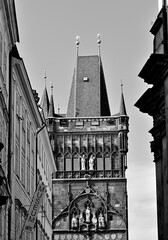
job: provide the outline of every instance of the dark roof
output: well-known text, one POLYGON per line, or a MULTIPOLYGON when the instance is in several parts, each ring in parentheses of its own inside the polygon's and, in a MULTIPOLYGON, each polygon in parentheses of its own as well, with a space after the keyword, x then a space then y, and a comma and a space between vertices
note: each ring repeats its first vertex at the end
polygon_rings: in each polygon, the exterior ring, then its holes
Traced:
POLYGON ((45 119, 47 118, 49 109, 49 99, 47 90, 46 86, 45 86, 43 94, 41 99, 40 106, 43 110, 44 115, 45 119))
POLYGON ((77 63, 75 67, 71 88, 67 112, 67 117, 75 117, 106 116, 110 116, 110 110, 107 93, 104 75, 102 64, 99 56, 77 56, 77 63))
POLYGON ((127 115, 125 103, 124 98, 123 92, 121 93, 121 97, 120 106, 119 115, 127 115))

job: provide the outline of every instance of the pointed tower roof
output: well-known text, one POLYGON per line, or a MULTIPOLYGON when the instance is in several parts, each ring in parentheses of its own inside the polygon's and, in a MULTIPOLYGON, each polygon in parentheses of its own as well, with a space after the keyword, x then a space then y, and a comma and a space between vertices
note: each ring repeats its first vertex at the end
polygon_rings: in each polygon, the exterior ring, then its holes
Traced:
MULTIPOLYGON (((67 113, 67 117, 89 117, 110 116, 110 110, 107 93, 104 75, 103 68, 100 56, 94 55, 96 56, 78 56, 78 50, 79 42, 78 41, 77 50, 77 59, 72 82, 71 89, 68 106, 67 113)), ((100 44, 100 39, 97 43, 100 44)))
POLYGON ((123 85, 121 82, 121 95, 120 106, 119 115, 127 115, 125 104, 123 90, 123 85))
POLYGON ((54 117, 55 113, 54 105, 53 92, 53 86, 51 83, 51 94, 49 106, 48 117, 54 117))
POLYGON ((42 96, 40 103, 40 106, 43 110, 44 116, 46 119, 48 115, 49 105, 49 99, 47 90, 46 85, 46 73, 44 76, 45 82, 45 86, 42 96))

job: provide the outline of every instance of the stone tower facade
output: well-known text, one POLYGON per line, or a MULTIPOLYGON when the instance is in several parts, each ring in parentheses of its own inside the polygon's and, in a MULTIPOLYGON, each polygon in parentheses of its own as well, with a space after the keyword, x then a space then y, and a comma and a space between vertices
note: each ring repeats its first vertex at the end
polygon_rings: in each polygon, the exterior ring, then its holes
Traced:
POLYGON ((48 116, 46 120, 48 130, 54 153, 57 170, 53 176, 53 240, 68 240, 72 239, 76 240, 91 239, 102 239, 110 240, 117 239, 128 240, 128 234, 127 197, 127 182, 125 174, 127 166, 128 117, 126 111, 123 93, 121 95, 121 101, 119 113, 111 116, 108 100, 103 70, 102 64, 100 56, 77 56, 77 60, 74 72, 66 116, 56 115, 48 116))

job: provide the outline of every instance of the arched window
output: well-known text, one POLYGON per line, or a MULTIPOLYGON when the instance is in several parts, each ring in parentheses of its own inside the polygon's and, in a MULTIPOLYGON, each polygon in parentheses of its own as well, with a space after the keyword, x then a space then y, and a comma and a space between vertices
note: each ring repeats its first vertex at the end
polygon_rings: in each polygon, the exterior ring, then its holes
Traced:
POLYGON ((111 162, 110 153, 105 153, 104 157, 105 161, 105 170, 111 170, 111 162))
POLYGON ((71 155, 69 153, 65 155, 65 167, 66 165, 65 169, 66 167, 66 171, 72 171, 72 162, 71 155))
POLYGON ((80 169, 80 159, 78 155, 79 154, 74 154, 73 157, 73 170, 75 171, 79 171, 80 169))
POLYGON ((120 166, 120 164, 119 157, 117 152, 113 152, 112 157, 112 166, 113 170, 119 170, 120 166))
POLYGON ((103 158, 101 153, 99 153, 96 155, 97 169, 98 170, 103 170, 104 168, 104 167, 103 164, 104 166, 103 162, 103 158))
POLYGON ((58 171, 64 171, 64 166, 63 155, 62 154, 58 154, 56 160, 56 164, 58 171))

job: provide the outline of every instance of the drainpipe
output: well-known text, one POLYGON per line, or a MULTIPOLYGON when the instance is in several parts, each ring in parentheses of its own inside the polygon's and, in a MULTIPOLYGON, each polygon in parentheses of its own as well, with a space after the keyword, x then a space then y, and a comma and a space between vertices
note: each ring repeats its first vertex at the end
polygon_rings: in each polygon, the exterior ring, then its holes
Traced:
POLYGON ((163 1, 163 38, 164 50, 164 54, 168 54, 168 47, 167 45, 168 41, 167 26, 168 25, 167 22, 167 4, 166 2, 168 1, 164 0, 163 1))
MULTIPOLYGON (((36 190, 37 188, 38 182, 37 169, 38 169, 37 166, 38 160, 37 162, 38 152, 38 135, 44 128, 45 126, 46 128, 46 123, 43 123, 42 127, 38 129, 37 128, 36 137, 36 190)), ((38 229, 37 218, 36 221, 36 240, 38 240, 38 229)))
MULTIPOLYGON (((8 164, 8 170, 7 177, 10 190, 11 191, 11 159, 11 136, 12 118, 12 48, 9 54, 9 92, 8 113, 9 118, 8 127, 8 160, 7 158, 8 164)), ((11 234, 11 204, 8 209, 8 240, 10 240, 11 234)), ((11 195, 12 197, 12 194, 11 195)))

